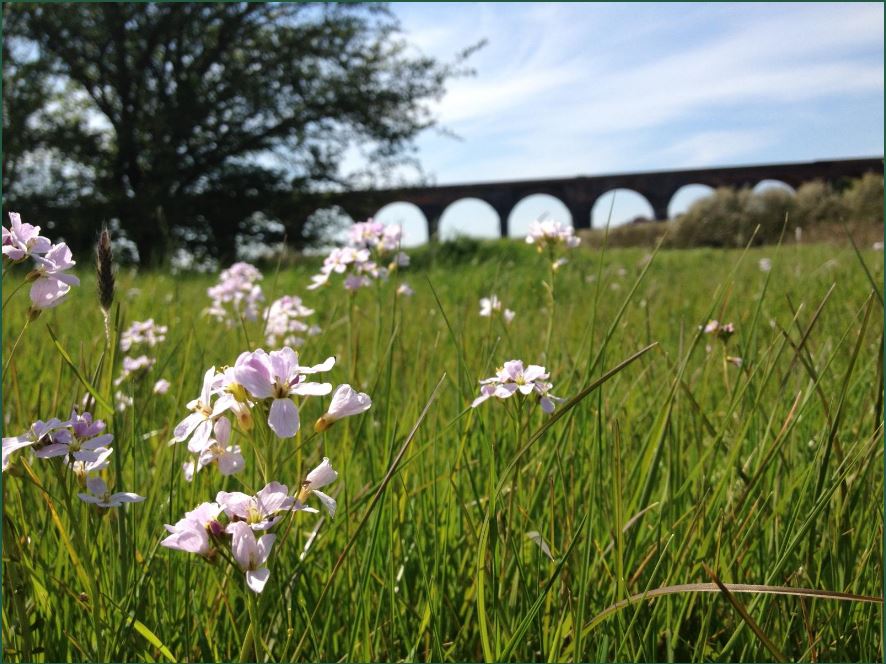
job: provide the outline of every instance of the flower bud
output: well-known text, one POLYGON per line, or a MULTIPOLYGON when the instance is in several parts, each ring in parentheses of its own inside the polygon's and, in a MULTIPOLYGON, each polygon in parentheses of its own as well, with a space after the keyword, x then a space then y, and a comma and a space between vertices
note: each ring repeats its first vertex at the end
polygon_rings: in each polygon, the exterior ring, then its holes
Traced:
POLYGON ((314 425, 314 429, 316 433, 321 433, 328 429, 333 423, 326 415, 324 415, 317 419, 314 425))

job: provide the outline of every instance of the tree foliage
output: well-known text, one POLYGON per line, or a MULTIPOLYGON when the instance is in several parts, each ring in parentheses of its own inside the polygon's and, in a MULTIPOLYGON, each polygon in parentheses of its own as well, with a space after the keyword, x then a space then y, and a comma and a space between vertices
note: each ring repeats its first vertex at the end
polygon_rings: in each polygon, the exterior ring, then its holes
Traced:
POLYGON ((308 211, 305 192, 390 180, 397 165, 414 164, 414 137, 435 123, 428 104, 443 94, 447 80, 462 73, 467 50, 447 65, 420 54, 403 39, 397 22, 383 6, 358 4, 170 3, 4 4, 4 125, 3 185, 8 209, 19 209, 38 223, 54 222, 55 231, 75 246, 93 239, 98 224, 115 219, 136 243, 143 260, 150 260, 171 243, 203 236, 220 257, 232 255, 238 230, 257 212, 284 223, 289 241, 296 245, 311 241, 304 224, 308 211), (343 173, 346 156, 356 148, 372 167, 343 173))

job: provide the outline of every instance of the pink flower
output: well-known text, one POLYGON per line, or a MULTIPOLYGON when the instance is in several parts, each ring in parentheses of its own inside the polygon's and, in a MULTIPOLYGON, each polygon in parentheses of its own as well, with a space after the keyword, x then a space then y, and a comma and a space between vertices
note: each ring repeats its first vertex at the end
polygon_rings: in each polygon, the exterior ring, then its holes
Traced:
POLYGON ((554 409, 554 401, 559 401, 559 398, 548 393, 553 385, 546 380, 550 377, 543 366, 537 365, 530 365, 524 368, 522 360, 512 360, 507 362, 498 370, 497 375, 480 381, 481 385, 481 394, 471 403, 474 408, 493 396, 500 399, 506 399, 518 392, 525 396, 535 393, 544 412, 551 413, 554 409))
POLYGON ((134 346, 143 344, 149 347, 154 347, 165 340, 168 327, 155 324, 153 319, 149 319, 145 321, 135 321, 121 334, 120 347, 122 351, 127 352, 134 346))
POLYGON ((272 534, 264 534, 257 540, 252 530, 242 522, 233 522, 228 525, 226 531, 232 536, 231 549, 234 558, 241 570, 245 573, 247 585, 254 593, 262 593, 271 572, 265 565, 276 537, 272 534))
POLYGON ((265 486, 256 496, 249 496, 241 492, 233 492, 219 491, 216 497, 216 501, 222 508, 230 519, 243 521, 254 530, 266 530, 276 524, 282 517, 281 512, 293 509, 296 500, 288 494, 288 487, 274 481, 265 486))
POLYGON ((11 462, 11 457, 12 453, 24 448, 29 447, 41 441, 54 432, 67 426, 68 422, 62 422, 55 417, 45 422, 39 420, 32 424, 28 431, 18 436, 2 438, 2 471, 6 471, 11 462))
POLYGON ((193 412, 178 424, 174 430, 173 442, 182 442, 189 438, 188 449, 193 453, 200 453, 207 447, 212 431, 214 421, 221 413, 230 408, 233 397, 227 395, 218 399, 214 405, 211 403, 216 376, 215 367, 211 367, 205 374, 200 396, 186 404, 193 412))
POLYGON ((44 256, 33 256, 37 266, 27 277, 33 281, 30 291, 30 298, 34 307, 39 310, 55 307, 61 302, 70 290, 72 285, 79 285, 79 279, 75 276, 65 272, 76 264, 72 259, 71 251, 64 242, 51 247, 44 256))
POLYGON ((196 459, 184 463, 183 468, 186 480, 191 481, 194 475, 203 468, 214 463, 222 476, 228 476, 242 471, 245 467, 245 460, 238 445, 229 445, 232 429, 230 421, 227 417, 222 416, 217 419, 213 428, 214 438, 210 438, 206 447, 196 459))
POLYGON ((115 507, 119 507, 124 503, 132 503, 144 501, 145 498, 137 494, 129 492, 122 492, 110 493, 104 481, 99 477, 91 477, 86 480, 86 486, 89 493, 78 493, 78 496, 82 501, 107 508, 115 507))
POLYGON ((72 459, 69 457, 66 462, 70 469, 79 477, 84 478, 90 474, 107 468, 109 464, 109 458, 114 449, 102 447, 98 447, 92 450, 82 450, 80 455, 72 459))
POLYGON ((32 255, 44 254, 50 250, 52 246, 49 239, 39 235, 40 227, 21 222, 20 213, 9 212, 10 228, 2 227, 2 255, 13 262, 19 262, 32 255))
POLYGON ((319 499, 331 517, 335 515, 337 504, 332 497, 318 490, 338 479, 338 474, 332 467, 328 458, 324 457, 321 463, 309 473, 302 485, 295 508, 311 512, 317 512, 312 508, 304 506, 304 502, 312 493, 319 499))
POLYGON ((264 299, 261 287, 256 282, 262 279, 262 274, 257 268, 247 262, 237 262, 227 269, 221 272, 219 276, 219 283, 208 289, 207 293, 212 300, 212 305, 204 312, 213 316, 218 320, 231 323, 241 316, 247 320, 255 321, 258 317, 259 305, 264 299))
POLYGON ((567 248, 574 248, 580 244, 580 238, 574 235, 574 229, 570 226, 565 225, 550 219, 543 220, 539 219, 531 223, 528 234, 526 238, 526 243, 537 245, 540 251, 548 247, 552 247, 563 246, 567 248))
POLYGON ((224 532, 223 526, 219 523, 218 518, 221 512, 221 507, 216 503, 205 502, 188 513, 174 525, 165 524, 165 528, 171 534, 159 543, 165 547, 209 557, 212 552, 210 533, 217 536, 224 532))
POLYGON ((494 313, 501 312, 505 323, 509 324, 515 318, 515 312, 502 306, 504 305, 494 293, 489 298, 480 298, 480 316, 485 317, 492 317, 494 313))
POLYGON ((342 418, 359 414, 368 410, 372 404, 371 398, 366 394, 355 391, 350 385, 345 384, 338 386, 333 394, 329 407, 324 415, 319 418, 315 424, 315 431, 320 432, 324 431, 337 421, 342 418))
POLYGON ((310 326, 300 319, 313 315, 315 311, 303 305, 302 300, 296 296, 283 296, 271 304, 266 313, 265 335, 268 344, 282 343, 289 346, 299 346, 304 343, 303 334, 314 335, 320 332, 319 328, 315 326, 310 326))
POLYGON ((68 456, 70 460, 77 460, 87 462, 92 461, 113 442, 113 434, 102 434, 105 428, 105 423, 99 419, 94 421, 91 414, 87 412, 80 414, 73 410, 69 421, 62 424, 70 428, 61 429, 52 433, 49 438, 49 444, 43 446, 35 452, 35 456, 43 459, 64 456, 68 456))
POLYGON ((397 288, 396 294, 408 297, 414 296, 414 290, 410 287, 408 283, 404 282, 397 288))
POLYGON ((295 435, 300 426, 298 409, 290 396, 322 396, 330 393, 332 389, 331 383, 306 382, 306 375, 328 371, 333 367, 335 360, 332 356, 321 364, 313 366, 300 366, 297 352, 288 346, 280 350, 267 353, 261 349, 238 359, 237 364, 234 369, 234 379, 241 385, 256 399, 273 399, 269 412, 268 421, 269 426, 279 438, 287 438, 295 435))
POLYGON ((144 373, 150 370, 156 363, 156 359, 143 354, 136 358, 125 356, 122 362, 122 372, 114 381, 114 385, 118 386, 132 375, 144 373))
POLYGON ((153 393, 162 395, 167 393, 170 387, 169 381, 161 378, 154 383, 153 389, 153 393))

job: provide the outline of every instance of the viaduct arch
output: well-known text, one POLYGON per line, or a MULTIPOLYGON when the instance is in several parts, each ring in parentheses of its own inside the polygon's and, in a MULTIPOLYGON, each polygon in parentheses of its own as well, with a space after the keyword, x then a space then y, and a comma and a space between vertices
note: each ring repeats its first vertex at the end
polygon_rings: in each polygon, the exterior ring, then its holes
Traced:
POLYGON ((598 198, 610 190, 623 188, 634 190, 648 200, 658 221, 668 220, 668 204, 676 192, 685 185, 700 184, 715 188, 723 186, 752 187, 763 180, 780 180, 796 189, 806 181, 821 180, 839 188, 849 180, 871 173, 884 174, 884 162, 882 157, 832 160, 680 170, 640 172, 566 178, 506 181, 325 193, 306 198, 303 203, 309 214, 320 208, 338 206, 354 220, 370 217, 387 204, 395 202, 408 202, 418 207, 426 218, 429 239, 437 237, 441 215, 448 206, 462 199, 475 198, 488 203, 498 214, 500 235, 507 238, 510 212, 521 200, 533 194, 548 194, 562 201, 570 212, 576 228, 590 228, 591 211, 598 198))

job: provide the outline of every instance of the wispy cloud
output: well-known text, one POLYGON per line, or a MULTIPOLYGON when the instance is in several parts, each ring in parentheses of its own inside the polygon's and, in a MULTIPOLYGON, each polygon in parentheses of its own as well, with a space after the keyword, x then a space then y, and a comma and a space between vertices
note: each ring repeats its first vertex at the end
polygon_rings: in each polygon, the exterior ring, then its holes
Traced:
POLYGON ((884 136, 884 10, 882 4, 572 4, 403 3, 391 7, 402 19, 407 38, 423 52, 445 59, 483 38, 490 43, 470 61, 478 76, 451 82, 447 96, 434 108, 442 124, 463 138, 460 142, 429 133, 418 141, 424 169, 442 182, 564 176, 617 171, 881 154, 884 136))

